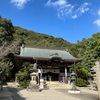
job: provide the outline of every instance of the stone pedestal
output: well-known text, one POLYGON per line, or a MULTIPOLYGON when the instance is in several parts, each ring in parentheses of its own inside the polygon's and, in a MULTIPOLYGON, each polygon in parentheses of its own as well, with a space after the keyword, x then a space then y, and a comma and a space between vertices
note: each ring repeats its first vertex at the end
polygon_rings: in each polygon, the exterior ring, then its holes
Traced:
POLYGON ((73 83, 70 85, 72 85, 72 89, 69 90, 68 93, 75 93, 73 94, 81 93, 80 90, 76 89, 76 87, 75 82, 71 82, 73 83))

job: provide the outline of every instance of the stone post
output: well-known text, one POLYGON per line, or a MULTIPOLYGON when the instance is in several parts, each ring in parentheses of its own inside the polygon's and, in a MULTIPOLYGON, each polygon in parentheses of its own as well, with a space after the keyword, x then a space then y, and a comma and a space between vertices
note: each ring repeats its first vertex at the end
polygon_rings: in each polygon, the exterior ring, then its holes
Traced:
POLYGON ((100 62, 98 61, 95 62, 96 68, 96 74, 97 84, 98 90, 99 100, 100 100, 100 62))

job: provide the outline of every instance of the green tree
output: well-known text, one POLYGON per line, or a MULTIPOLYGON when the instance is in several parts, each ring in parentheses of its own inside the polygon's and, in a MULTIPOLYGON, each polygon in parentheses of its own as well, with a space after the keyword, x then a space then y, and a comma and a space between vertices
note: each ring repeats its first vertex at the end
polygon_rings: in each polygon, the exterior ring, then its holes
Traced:
POLYGON ((83 79, 88 80, 89 76, 90 78, 90 74, 89 71, 90 73, 90 68, 93 67, 96 60, 100 59, 100 51, 99 53, 100 49, 100 43, 99 39, 100 37, 100 33, 96 33, 98 34, 92 34, 94 35, 90 38, 86 39, 82 39, 82 41, 77 41, 79 42, 75 45, 77 49, 76 53, 78 56, 78 57, 82 58, 82 62, 81 62, 76 65, 76 67, 77 65, 76 70, 78 77, 83 79))
POLYGON ((10 71, 13 67, 13 66, 12 62, 8 59, 4 59, 0 60, 0 68, 1 78, 2 76, 5 80, 6 79, 10 78, 11 74, 10 71))
POLYGON ((4 18, 0 17, 0 43, 7 42, 9 42, 13 40, 13 38, 14 28, 11 21, 4 18))
POLYGON ((29 85, 30 79, 30 74, 31 70, 30 63, 29 62, 25 62, 24 64, 23 62, 22 68, 18 71, 20 72, 16 73, 16 78, 17 76, 18 82, 20 87, 27 87, 29 85))

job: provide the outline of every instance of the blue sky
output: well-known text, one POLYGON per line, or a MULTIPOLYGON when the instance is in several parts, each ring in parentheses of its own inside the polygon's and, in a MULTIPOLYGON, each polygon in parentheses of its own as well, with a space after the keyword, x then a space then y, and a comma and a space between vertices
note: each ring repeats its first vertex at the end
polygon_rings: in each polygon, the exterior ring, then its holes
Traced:
POLYGON ((19 26, 26 29, 36 31, 34 32, 44 33, 55 37, 59 37, 64 39, 72 43, 77 43, 77 40, 81 40, 80 41, 84 38, 91 38, 94 33, 100 32, 100 0, 0 0, 0 15, 4 18, 10 19, 12 22, 14 26, 19 26))

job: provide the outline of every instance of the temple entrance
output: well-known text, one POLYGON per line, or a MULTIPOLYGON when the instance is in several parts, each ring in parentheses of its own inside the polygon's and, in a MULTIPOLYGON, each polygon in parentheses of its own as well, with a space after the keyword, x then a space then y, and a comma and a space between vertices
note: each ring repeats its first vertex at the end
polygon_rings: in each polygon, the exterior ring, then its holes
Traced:
POLYGON ((43 76, 47 81, 58 81, 59 79, 59 74, 58 73, 46 72, 48 73, 44 73, 43 76))

